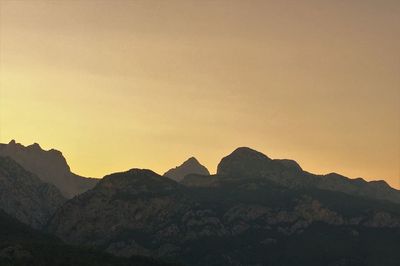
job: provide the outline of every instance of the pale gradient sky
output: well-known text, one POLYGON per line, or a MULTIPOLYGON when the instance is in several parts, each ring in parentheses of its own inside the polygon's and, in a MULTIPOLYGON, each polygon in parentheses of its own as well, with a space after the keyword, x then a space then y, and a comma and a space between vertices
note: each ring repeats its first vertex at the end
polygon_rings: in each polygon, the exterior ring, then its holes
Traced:
POLYGON ((30 1, 0 1, 0 142, 9 142, 12 138, 24 144, 38 142, 45 148, 57 148, 63 152, 73 171, 81 175, 101 177, 106 174, 135 167, 150 168, 161 173, 194 155, 213 172, 221 158, 239 146, 248 146, 261 151, 273 158, 293 158, 306 170, 317 173, 337 172, 352 177, 363 177, 368 180, 383 179, 399 189, 400 162, 400 0, 238 1, 30 1))

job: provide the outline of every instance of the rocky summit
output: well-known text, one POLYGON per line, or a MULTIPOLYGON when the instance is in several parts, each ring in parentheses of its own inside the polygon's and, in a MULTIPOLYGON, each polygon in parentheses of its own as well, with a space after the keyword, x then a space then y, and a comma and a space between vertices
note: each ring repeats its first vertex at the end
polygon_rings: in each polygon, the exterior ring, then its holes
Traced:
MULTIPOLYGON (((333 173, 326 175, 315 175, 302 170, 299 164, 295 161, 286 159, 282 160, 278 159, 271 159, 265 155, 259 152, 245 147, 237 149, 229 155, 223 158, 218 166, 217 175, 224 176, 242 178, 265 178, 290 189, 313 188, 334 191, 376 199, 400 203, 400 191, 392 188, 384 181, 374 181, 368 182, 361 178, 351 179, 341 175, 333 173)), ((195 179, 192 175, 185 183, 193 184, 201 181, 193 180, 195 179)), ((206 183, 206 180, 202 180, 201 183, 206 183)))
POLYGON ((0 208, 13 217, 35 228, 41 228, 47 223, 48 219, 52 216, 56 209, 62 205, 66 199, 61 194, 59 190, 53 185, 43 182, 35 175, 27 171, 12 159, 9 157, 4 157, 0 156, 0 208))
MULTIPOLYGON (((397 252, 392 252, 398 247, 400 236, 400 204, 357 193, 344 193, 339 185, 325 189, 322 185, 326 176, 311 176, 292 160, 273 160, 262 154, 247 148, 241 148, 224 158, 219 165, 217 176, 188 175, 179 183, 148 170, 135 169, 106 176, 94 188, 70 200, 59 209, 50 221, 47 230, 70 244, 93 246, 119 256, 144 255, 177 261, 187 265, 385 265, 396 265, 400 258, 397 252), (299 180, 293 181, 297 175, 299 180), (316 182, 313 186, 308 184, 316 182)), ((360 180, 350 181, 346 179, 344 183, 360 182, 360 180)))
POLYGON ((12 140, 9 144, 0 144, 0 156, 9 156, 21 165, 25 169, 37 175, 44 182, 55 185, 62 193, 66 198, 70 198, 91 188, 95 185, 98 179, 92 178, 85 178, 72 173, 65 159, 60 151, 53 149, 47 151, 42 149, 39 144, 36 143, 28 146, 25 146, 12 140))
POLYGON ((197 159, 193 157, 191 157, 179 166, 176 167, 167 171, 164 175, 165 176, 179 182, 183 180, 187 175, 194 174, 206 176, 210 175, 209 171, 208 170, 205 166, 201 165, 197 159))

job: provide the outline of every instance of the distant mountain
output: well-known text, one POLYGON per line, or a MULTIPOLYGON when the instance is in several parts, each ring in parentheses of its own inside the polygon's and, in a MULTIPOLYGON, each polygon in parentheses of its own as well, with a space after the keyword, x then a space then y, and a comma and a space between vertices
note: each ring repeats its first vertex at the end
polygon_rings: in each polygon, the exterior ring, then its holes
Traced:
POLYGON ((221 160, 218 166, 217 175, 222 176, 231 176, 243 178, 252 177, 261 177, 266 178, 288 188, 315 188, 346 193, 375 199, 384 200, 400 203, 400 191, 392 188, 384 181, 374 181, 368 182, 361 178, 355 179, 351 179, 338 174, 333 173, 326 175, 316 175, 303 171, 301 167, 293 160, 273 160, 259 152, 245 147, 237 149, 229 155, 221 160))
POLYGON ((46 151, 41 148, 37 143, 27 146, 26 147, 12 140, 9 144, 0 144, 0 156, 8 156, 12 158, 27 170, 37 175, 42 181, 55 185, 62 193, 67 198, 71 198, 76 195, 82 193, 91 188, 98 182, 98 179, 81 177, 71 172, 67 163, 61 152, 53 149, 46 151))
POLYGON ((165 176, 170 178, 178 182, 184 179, 184 177, 190 174, 206 175, 204 176, 210 175, 209 171, 208 170, 205 166, 201 165, 197 159, 193 157, 191 157, 182 164, 181 165, 167 171, 164 175, 165 176))
POLYGON ((152 266, 173 265, 164 263, 145 257, 133 257, 128 259, 120 258, 93 249, 75 246, 70 246, 65 244, 56 237, 32 229, 16 220, 0 210, 0 265, 5 266, 27 265, 34 266, 46 266, 71 265, 78 266, 82 265, 113 266, 126 266, 130 265, 143 266, 152 266))
POLYGON ((188 265, 305 265, 309 266, 330 265, 389 265, 398 265, 400 255, 397 251, 400 244, 400 204, 379 199, 372 195, 365 195, 366 190, 360 189, 355 193, 350 193, 340 185, 348 183, 358 188, 359 180, 351 181, 345 180, 333 189, 324 182, 330 176, 315 176, 303 171, 296 162, 288 160, 273 160, 262 154, 247 148, 240 148, 222 160, 219 165, 217 175, 208 176, 188 175, 179 183, 148 170, 133 169, 126 172, 112 174, 103 178, 94 188, 69 201, 60 208, 49 222, 48 231, 72 244, 93 246, 119 256, 144 255, 177 259, 188 265))
POLYGON ((39 228, 43 227, 54 213, 56 209, 62 205, 66 200, 55 186, 42 181, 35 175, 27 171, 12 159, 9 157, 4 157, 0 156, 0 208, 13 217, 35 228, 39 228))

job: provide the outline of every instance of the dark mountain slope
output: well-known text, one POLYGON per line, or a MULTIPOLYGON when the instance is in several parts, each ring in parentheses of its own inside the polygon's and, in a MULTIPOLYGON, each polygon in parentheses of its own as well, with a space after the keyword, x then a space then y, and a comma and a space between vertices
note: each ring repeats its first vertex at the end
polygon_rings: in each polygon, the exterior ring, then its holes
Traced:
POLYGON ((7 266, 24 266, 28 265, 35 266, 42 266, 73 265, 78 266, 83 265, 92 266, 90 265, 107 266, 129 266, 127 265, 148 266, 169 265, 144 257, 133 257, 128 259, 118 258, 108 254, 92 249, 66 245, 54 236, 48 235, 32 229, 12 218, 0 210, 0 265, 7 266))
MULTIPOLYGON (((139 254, 180 260, 189 265, 380 265, 397 265, 400 255, 392 251, 400 246, 400 205, 393 203, 311 187, 290 188, 265 177, 242 177, 246 172, 237 173, 226 171, 224 175, 198 178, 212 180, 212 186, 185 186, 147 170, 134 169, 127 172, 113 174, 106 177, 93 189, 69 201, 59 209, 49 224, 48 230, 70 243, 93 246, 121 256, 139 254)), ((288 165, 286 161, 279 163, 276 167, 281 170, 288 165)), ((297 166, 290 162, 291 171, 299 171, 297 166)))
POLYGON ((27 224, 35 228, 41 228, 54 213, 56 209, 62 205, 66 200, 55 186, 43 182, 35 175, 27 171, 12 159, 9 157, 0 157, 0 208, 10 215, 27 224))
POLYGON ((55 185, 62 193, 66 198, 70 198, 91 188, 96 184, 98 180, 93 178, 85 178, 72 173, 66 161, 61 152, 53 149, 48 151, 43 150, 37 143, 30 145, 26 147, 12 140, 9 144, 0 144, 0 156, 8 156, 12 158, 27 170, 35 174, 44 182, 55 185))
POLYGON ((192 204, 183 186, 168 178, 160 176, 149 170, 132 169, 126 172, 113 174, 105 177, 97 184, 95 188, 67 202, 57 213, 50 222, 49 231, 61 237, 70 243, 90 245, 94 245, 116 254, 127 256, 138 254, 147 255, 154 255, 151 249, 156 248, 151 241, 157 241, 156 245, 161 245, 157 251, 162 253, 169 248, 168 242, 160 241, 157 231, 166 230, 165 234, 173 233, 173 227, 169 228, 172 221, 181 217, 192 204))

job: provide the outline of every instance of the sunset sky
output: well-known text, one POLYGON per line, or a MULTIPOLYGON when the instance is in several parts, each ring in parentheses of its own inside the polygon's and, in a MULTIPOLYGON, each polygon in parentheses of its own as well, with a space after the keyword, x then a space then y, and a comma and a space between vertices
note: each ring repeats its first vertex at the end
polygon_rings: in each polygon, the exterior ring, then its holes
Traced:
POLYGON ((304 169, 316 173, 338 172, 350 177, 363 177, 368 180, 383 179, 400 189, 400 0, 232 1, 121 1, 82 0, 78 1, 0 1, 0 142, 7 143, 12 139, 27 145, 37 141, 45 149, 55 148, 62 151, 74 172, 86 176, 101 177, 106 174, 135 167, 154 169, 161 174, 193 155, 213 172, 221 158, 240 146, 250 146, 273 158, 289 158, 297 160, 304 169))

